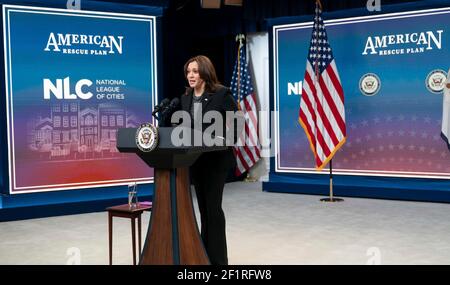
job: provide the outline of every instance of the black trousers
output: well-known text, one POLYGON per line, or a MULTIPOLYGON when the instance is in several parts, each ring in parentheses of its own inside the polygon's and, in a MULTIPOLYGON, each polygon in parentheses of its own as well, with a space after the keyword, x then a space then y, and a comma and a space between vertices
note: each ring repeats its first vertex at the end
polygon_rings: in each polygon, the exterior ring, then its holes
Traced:
POLYGON ((206 156, 199 159, 191 168, 191 175, 195 189, 200 213, 201 225, 201 235, 205 248, 210 260, 211 264, 216 265, 224 265, 228 264, 226 237, 226 224, 225 217, 222 206, 223 189, 228 175, 229 169, 212 164, 211 161, 205 160, 206 156))

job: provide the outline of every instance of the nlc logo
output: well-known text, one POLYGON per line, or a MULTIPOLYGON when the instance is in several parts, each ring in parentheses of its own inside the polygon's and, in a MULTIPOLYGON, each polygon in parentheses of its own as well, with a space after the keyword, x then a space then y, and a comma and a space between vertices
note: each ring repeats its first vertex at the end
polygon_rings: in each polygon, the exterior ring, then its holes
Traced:
POLYGON ((70 90, 70 79, 71 78, 67 77, 63 79, 56 79, 56 85, 49 79, 45 78, 43 81, 44 93, 44 99, 50 100, 50 91, 58 99, 78 99, 78 98, 86 100, 91 98, 94 94, 91 92, 83 92, 83 87, 85 86, 89 87, 94 83, 90 80, 86 79, 82 79, 77 82, 75 86, 75 94, 72 94, 70 90))
POLYGON ((288 82, 288 95, 293 95, 291 94, 297 95, 301 95, 302 93, 302 88, 303 82, 301 81, 297 82, 293 82, 295 83, 288 82))

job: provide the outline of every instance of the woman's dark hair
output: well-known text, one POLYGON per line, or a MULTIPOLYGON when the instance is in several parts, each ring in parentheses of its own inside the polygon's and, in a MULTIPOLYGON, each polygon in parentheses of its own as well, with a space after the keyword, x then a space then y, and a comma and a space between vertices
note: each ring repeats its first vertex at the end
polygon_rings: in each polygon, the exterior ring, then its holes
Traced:
MULTIPOLYGON (((217 78, 216 72, 214 67, 211 61, 208 57, 202 55, 198 55, 189 59, 184 66, 184 70, 185 78, 187 75, 187 69, 189 64, 193 62, 197 62, 199 74, 201 79, 205 81, 205 91, 211 93, 216 91, 221 85, 217 78)), ((193 90, 189 86, 186 90, 185 96, 187 95, 193 90)))

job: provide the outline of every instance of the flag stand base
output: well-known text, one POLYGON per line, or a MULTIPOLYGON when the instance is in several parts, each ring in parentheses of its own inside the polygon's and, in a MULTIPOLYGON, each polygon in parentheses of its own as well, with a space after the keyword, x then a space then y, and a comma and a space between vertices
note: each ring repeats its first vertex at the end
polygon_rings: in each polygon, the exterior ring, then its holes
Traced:
POLYGON ((344 200, 345 199, 337 198, 323 198, 319 200, 322 202, 343 202, 344 200))
POLYGON ((247 176, 244 180, 244 182, 258 182, 258 179, 256 178, 251 177, 250 174, 247 174, 247 176))

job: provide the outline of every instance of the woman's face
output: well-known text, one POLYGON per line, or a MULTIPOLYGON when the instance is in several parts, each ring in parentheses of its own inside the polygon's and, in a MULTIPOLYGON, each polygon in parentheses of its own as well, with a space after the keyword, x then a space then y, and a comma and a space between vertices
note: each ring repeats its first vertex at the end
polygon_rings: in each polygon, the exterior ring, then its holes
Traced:
POLYGON ((190 63, 189 64, 187 68, 187 74, 186 76, 190 87, 196 89, 201 88, 204 83, 204 80, 200 78, 200 76, 198 68, 198 63, 195 61, 194 61, 190 63))

